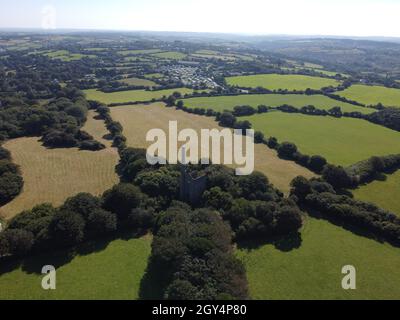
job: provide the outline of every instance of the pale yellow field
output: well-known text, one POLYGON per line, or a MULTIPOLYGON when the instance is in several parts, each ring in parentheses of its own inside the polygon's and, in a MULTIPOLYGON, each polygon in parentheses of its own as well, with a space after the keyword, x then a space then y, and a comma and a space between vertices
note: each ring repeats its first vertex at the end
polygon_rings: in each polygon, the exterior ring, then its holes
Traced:
POLYGON ((111 146, 111 142, 101 138, 108 133, 102 120, 93 120, 94 113, 91 111, 84 129, 108 147, 103 150, 95 152, 87 151, 80 151, 76 148, 70 149, 46 149, 37 138, 20 138, 9 141, 3 146, 11 152, 14 162, 20 166, 24 180, 24 189, 18 197, 8 204, 0 208, 0 216, 8 220, 23 210, 29 209, 38 204, 47 202, 57 206, 61 204, 69 197, 81 192, 87 192, 98 196, 118 182, 118 178, 115 172, 115 167, 118 161, 118 152, 111 146))
MULTIPOLYGON (((222 128, 211 118, 203 116, 189 114, 172 108, 166 108, 162 102, 149 105, 141 105, 117 107, 111 108, 111 114, 114 120, 120 122, 124 129, 124 134, 128 140, 127 142, 130 147, 146 148, 152 144, 146 141, 146 135, 148 131, 155 128, 162 129, 167 133, 169 121, 178 121, 178 130, 189 128, 194 129, 199 132, 202 129, 222 128)), ((284 192, 288 193, 291 180, 298 175, 302 175, 308 178, 312 177, 313 173, 291 161, 286 161, 279 159, 275 151, 270 149, 264 145, 255 145, 255 164, 256 170, 260 171, 267 175, 272 183, 278 188, 284 192)))

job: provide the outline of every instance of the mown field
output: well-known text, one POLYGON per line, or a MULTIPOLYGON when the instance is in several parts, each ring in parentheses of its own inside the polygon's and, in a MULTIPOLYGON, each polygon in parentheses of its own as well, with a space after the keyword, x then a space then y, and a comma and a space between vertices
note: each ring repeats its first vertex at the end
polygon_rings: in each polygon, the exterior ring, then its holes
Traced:
POLYGON ((118 81, 124 83, 130 86, 137 86, 154 87, 158 85, 154 82, 150 80, 137 78, 133 77, 134 78, 126 78, 118 81))
POLYGON ((375 204, 400 216, 400 170, 395 173, 387 176, 385 181, 375 181, 365 186, 362 186, 358 189, 353 192, 355 198, 365 201, 374 203, 375 204))
POLYGON ((34 206, 41 203, 51 203, 57 206, 63 203, 65 199, 80 192, 87 192, 98 196, 118 182, 118 178, 115 172, 115 167, 119 159, 117 150, 111 147, 111 142, 102 138, 107 132, 102 121, 94 120, 90 115, 84 129, 98 140, 107 145, 106 149, 97 152, 87 151, 81 151, 76 148, 70 149, 46 149, 36 137, 10 140, 3 145, 11 152, 14 162, 20 166, 24 180, 24 187, 22 193, 8 204, 0 208, 0 216, 9 219, 24 210, 30 209, 34 206))
POLYGON ((278 112, 272 112, 265 114, 260 114, 249 117, 243 117, 242 120, 248 120, 252 123, 255 130, 264 132, 267 137, 272 136, 276 137, 281 142, 287 141, 295 143, 302 153, 312 155, 316 154, 326 157, 330 163, 346 166, 350 165, 373 156, 379 156, 400 153, 400 133, 368 122, 363 120, 348 118, 340 118, 317 116, 311 116, 299 114, 293 114, 278 112))
POLYGON ((279 106, 285 104, 291 105, 298 108, 308 105, 314 105, 316 108, 321 109, 328 110, 336 106, 340 106, 343 112, 351 112, 356 111, 367 114, 377 111, 375 109, 359 107, 354 105, 335 100, 322 95, 297 95, 291 94, 287 95, 277 94, 252 94, 248 95, 229 96, 209 97, 201 97, 184 99, 185 106, 195 108, 195 107, 208 109, 210 108, 221 112, 225 110, 233 110, 234 107, 240 105, 249 105, 255 107, 260 105, 275 106, 279 106))
POLYGON ((93 100, 101 102, 105 104, 120 103, 141 101, 143 102, 152 100, 153 99, 160 99, 164 96, 168 96, 176 92, 180 92, 182 95, 194 93, 192 89, 184 88, 175 88, 177 89, 160 90, 154 91, 138 90, 122 91, 110 93, 106 93, 96 90, 97 89, 84 90, 88 100, 93 100))
POLYGON ((349 99, 357 101, 366 105, 376 105, 381 102, 383 105, 388 106, 400 107, 400 89, 387 88, 382 86, 353 85, 347 89, 343 91, 337 92, 339 95, 349 99))
POLYGON ((323 220, 308 218, 301 234, 301 245, 291 250, 277 249, 275 245, 269 244, 253 249, 240 248, 236 253, 246 266, 251 298, 256 299, 278 300, 303 299, 311 300, 330 299, 400 299, 400 249, 387 244, 359 236, 323 220), (341 288, 342 277, 341 270, 344 265, 353 265, 357 271, 357 289, 346 291, 341 288))
MULTIPOLYGON (((162 129, 167 133, 169 121, 178 120, 178 129, 192 128, 199 132, 202 129, 220 128, 213 119, 202 116, 189 114, 182 111, 178 111, 172 108, 167 108, 161 103, 147 105, 140 105, 116 107, 111 108, 111 114, 114 120, 119 121, 122 125, 124 129, 124 134, 128 139, 127 144, 132 147, 146 148, 151 145, 146 140, 146 135, 149 130, 156 128, 162 129)), ((311 172, 304 168, 299 166, 293 162, 281 160, 277 156, 276 152, 263 145, 256 145, 255 150, 255 169, 267 175, 271 182, 278 188, 284 192, 288 192, 291 180, 298 175, 302 175, 309 178, 313 176, 311 172)))
POLYGON ((163 59, 179 60, 184 59, 187 55, 183 53, 179 52, 175 52, 171 51, 172 52, 163 52, 152 54, 153 57, 155 57, 163 59))
POLYGON ((138 299, 141 280, 145 273, 148 258, 151 251, 151 236, 146 236, 139 239, 124 236, 123 239, 111 240, 98 240, 93 248, 89 243, 78 247, 74 256, 69 251, 60 251, 45 255, 37 256, 13 262, 3 262, 0 266, 0 300, 131 300, 138 299), (42 277, 41 268, 49 264, 55 266, 57 271, 57 285, 56 290, 44 291, 41 286, 42 277))
POLYGON ((290 75, 268 74, 260 74, 262 75, 240 76, 234 77, 230 77, 226 78, 227 84, 234 86, 252 88, 261 87, 272 90, 286 89, 289 90, 306 90, 307 88, 314 89, 320 89, 324 87, 332 86, 337 87, 341 82, 331 79, 327 78, 307 76, 301 75, 290 75))

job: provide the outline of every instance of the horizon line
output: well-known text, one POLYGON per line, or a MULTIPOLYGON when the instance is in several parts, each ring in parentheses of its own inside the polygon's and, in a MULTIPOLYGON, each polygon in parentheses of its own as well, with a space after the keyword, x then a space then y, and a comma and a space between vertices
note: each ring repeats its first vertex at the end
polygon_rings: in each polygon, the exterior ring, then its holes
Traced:
POLYGON ((152 30, 130 29, 112 29, 90 28, 65 28, 45 29, 37 27, 0 27, 0 32, 6 31, 9 32, 27 32, 34 33, 32 32, 45 33, 70 32, 98 32, 121 33, 161 33, 194 34, 225 35, 249 37, 285 37, 322 38, 326 37, 333 38, 346 38, 355 39, 353 38, 364 39, 378 38, 385 39, 396 39, 400 40, 400 36, 371 35, 370 36, 350 35, 344 35, 336 34, 338 35, 324 34, 308 34, 268 33, 230 32, 208 31, 187 31, 165 30, 152 30))

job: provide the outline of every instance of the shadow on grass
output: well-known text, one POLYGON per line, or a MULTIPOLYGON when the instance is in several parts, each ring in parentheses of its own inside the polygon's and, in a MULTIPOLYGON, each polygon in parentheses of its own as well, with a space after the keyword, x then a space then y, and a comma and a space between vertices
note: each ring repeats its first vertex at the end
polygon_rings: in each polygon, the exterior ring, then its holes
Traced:
POLYGON ((395 247, 400 247, 400 243, 393 241, 371 231, 366 230, 365 228, 356 226, 350 223, 341 221, 335 218, 317 211, 308 209, 305 209, 311 217, 320 220, 324 220, 353 233, 353 234, 373 240, 383 244, 383 243, 387 243, 395 247))
POLYGON ((167 283, 165 278, 164 271, 159 268, 152 262, 150 257, 148 264, 145 274, 141 280, 139 294, 139 300, 159 300, 163 299, 163 293, 166 288, 166 283, 167 283))
POLYGON ((22 258, 20 257, 6 257, 0 258, 0 276, 4 274, 9 273, 19 268, 27 274, 40 274, 44 265, 52 265, 57 269, 71 262, 76 256, 84 256, 103 251, 107 248, 110 243, 116 240, 121 240, 128 241, 132 239, 137 239, 145 235, 144 233, 140 233, 128 231, 121 231, 102 239, 89 240, 73 248, 59 249, 52 251, 50 250, 44 253, 33 253, 30 255, 22 258))
POLYGON ((284 252, 289 252, 296 249, 300 248, 302 243, 301 232, 296 232, 288 235, 272 237, 268 239, 255 239, 243 241, 238 241, 237 245, 239 249, 247 250, 249 251, 258 249, 263 246, 268 245, 272 245, 278 250, 284 252))

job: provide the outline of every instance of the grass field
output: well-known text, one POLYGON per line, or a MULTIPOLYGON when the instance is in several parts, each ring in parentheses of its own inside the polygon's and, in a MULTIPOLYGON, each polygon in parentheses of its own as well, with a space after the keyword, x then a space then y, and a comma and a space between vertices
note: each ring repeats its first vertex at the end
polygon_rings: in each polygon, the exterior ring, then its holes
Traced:
POLYGON ((86 48, 83 50, 88 51, 92 51, 99 52, 106 51, 109 49, 107 48, 94 47, 92 48, 86 48))
POLYGON ((234 61, 238 59, 232 56, 230 56, 219 54, 200 54, 196 53, 191 55, 192 56, 197 58, 212 59, 227 61, 234 61))
POLYGON ((94 55, 76 54, 68 52, 70 51, 64 50, 57 50, 59 51, 54 51, 46 53, 44 55, 50 58, 60 60, 64 62, 66 62, 78 60, 85 58, 96 58, 96 56, 94 55))
POLYGON ((400 170, 395 173, 387 176, 387 180, 383 181, 375 181, 365 186, 363 186, 353 192, 355 198, 365 201, 373 203, 400 216, 400 170))
POLYGON ((183 53, 179 52, 175 52, 171 51, 172 52, 163 52, 152 54, 153 57, 162 58, 160 59, 177 60, 181 60, 185 58, 186 58, 187 55, 183 53))
POLYGON ((124 62, 138 62, 136 63, 143 62, 147 62, 152 61, 148 58, 137 56, 126 56, 128 57, 124 57, 124 62))
POLYGON ((290 71, 291 72, 296 73, 297 71, 305 69, 305 70, 318 72, 328 76, 334 77, 339 74, 340 75, 347 78, 350 77, 348 74, 345 74, 337 72, 324 70, 325 69, 311 68, 304 67, 298 66, 300 67, 287 68, 289 67, 281 67, 282 70, 290 71))
POLYGON ((163 78, 164 76, 163 74, 159 73, 151 73, 153 74, 148 74, 144 75, 145 78, 150 79, 156 79, 163 78))
POLYGON ((161 52, 161 50, 157 49, 147 49, 145 50, 126 50, 118 51, 117 53, 124 56, 133 55, 140 55, 151 54, 161 52))
POLYGON ((376 109, 359 107, 332 99, 322 95, 314 95, 310 96, 306 95, 297 95, 291 94, 287 95, 277 94, 264 94, 256 95, 252 94, 250 95, 228 96, 190 98, 184 100, 185 106, 189 107, 210 108, 217 111, 232 110, 235 106, 242 105, 249 105, 255 107, 263 104, 270 106, 279 106, 284 104, 288 104, 298 108, 308 105, 313 105, 317 108, 321 109, 328 110, 336 106, 340 106, 344 112, 349 112, 358 111, 362 113, 371 113, 376 111, 376 109))
POLYGON ((22 138, 11 140, 4 144, 4 147, 11 151, 13 161, 21 167, 24 180, 24 187, 22 193, 8 204, 0 208, 0 215, 8 220, 23 210, 29 209, 38 204, 47 202, 56 205, 60 205, 69 197, 81 192, 88 192, 98 196, 118 182, 118 178, 115 172, 115 167, 118 161, 118 152, 111 146, 111 142, 102 138, 107 132, 102 121, 90 117, 84 129, 109 147, 98 152, 80 151, 76 148, 70 149, 47 149, 39 142, 39 138, 22 138))
POLYGON ((93 100, 101 102, 106 104, 119 103, 131 102, 142 101, 140 102, 150 101, 153 99, 160 99, 164 96, 168 96, 176 92, 180 92, 182 95, 194 93, 192 89, 184 88, 175 88, 177 89, 159 90, 155 91, 137 90, 122 91, 110 93, 104 93, 95 89, 85 90, 84 91, 86 94, 88 100, 93 100))
POLYGON ((55 253, 25 259, 16 263, 3 263, 0 267, 0 300, 113 300, 133 300, 139 297, 140 282, 145 272, 147 265, 147 261, 151 251, 151 237, 147 236, 139 239, 131 238, 118 239, 110 242, 106 240, 96 241, 96 251, 90 250, 88 254, 84 245, 78 248, 78 254, 69 259, 69 252, 61 251, 55 253), (41 286, 42 277, 41 268, 49 264, 55 266, 57 271, 57 285, 56 290, 44 291, 41 286))
POLYGON ((255 130, 264 132, 266 136, 276 136, 280 142, 288 141, 296 144, 302 153, 313 155, 317 154, 326 157, 330 163, 347 166, 368 158, 372 156, 379 156, 400 153, 400 133, 368 122, 363 120, 348 118, 340 118, 317 116, 311 116, 300 114, 293 114, 278 112, 273 112, 265 114, 260 114, 249 117, 243 117, 251 122, 255 130))
POLYGON ((250 87, 252 88, 261 87, 272 90, 284 89, 291 90, 306 90, 307 88, 314 89, 320 89, 324 87, 332 86, 336 87, 341 83, 335 80, 326 78, 308 76, 300 75, 290 75, 268 74, 260 74, 262 75, 241 76, 233 77, 229 77, 225 79, 229 85, 241 87, 250 87))
POLYGON ((387 88, 382 86, 353 85, 347 89, 343 91, 338 92, 339 95, 349 99, 357 101, 366 105, 377 105, 379 102, 386 106, 391 106, 400 107, 400 89, 387 88))
POLYGON ((126 84, 130 86, 139 86, 154 87, 158 85, 154 82, 150 80, 137 78, 133 77, 134 78, 126 78, 122 80, 120 80, 118 81, 126 84))
POLYGON ((250 61, 254 60, 254 56, 249 54, 249 55, 240 54, 232 53, 224 53, 212 50, 199 50, 195 52, 192 56, 211 59, 230 60, 234 61, 232 60, 241 59, 246 61, 250 61))
POLYGON ((238 250, 237 254, 246 266, 250 289, 252 299, 284 300, 297 299, 317 300, 324 299, 400 299, 400 249, 367 238, 361 237, 323 220, 308 218, 301 234, 301 246, 288 252, 280 251, 273 245, 265 245, 253 250, 245 249, 238 250), (357 271, 357 289, 346 291, 341 288, 342 277, 341 270, 344 265, 353 265, 357 271))
MULTIPOLYGON (((212 119, 202 116, 189 114, 182 111, 178 111, 172 108, 167 108, 161 103, 145 106, 141 105, 131 106, 115 107, 111 108, 111 114, 114 120, 118 121, 124 126, 124 134, 128 139, 127 144, 132 147, 147 148, 150 144, 145 139, 148 131, 154 128, 159 128, 167 132, 169 121, 177 120, 179 129, 191 128, 197 130, 206 129, 219 128, 218 124, 212 119)), ((284 192, 288 192, 290 183, 293 178, 299 175, 303 175, 307 177, 313 177, 312 173, 304 168, 297 165, 293 162, 281 160, 277 156, 276 152, 263 145, 255 145, 255 169, 266 174, 275 186, 284 192)))

